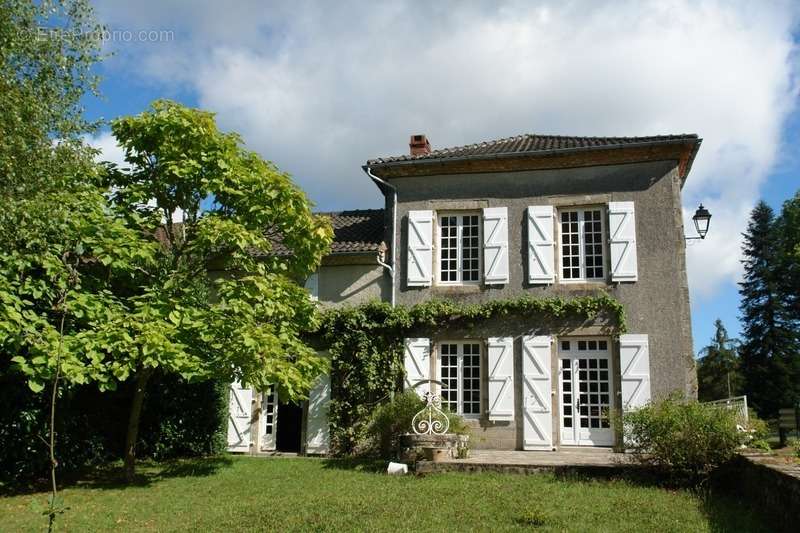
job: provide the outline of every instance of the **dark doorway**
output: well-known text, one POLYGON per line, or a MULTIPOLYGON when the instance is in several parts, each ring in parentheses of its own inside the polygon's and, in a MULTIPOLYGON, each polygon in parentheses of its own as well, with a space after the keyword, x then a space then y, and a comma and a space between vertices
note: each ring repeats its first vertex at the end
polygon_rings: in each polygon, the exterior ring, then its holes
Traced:
POLYGON ((276 443, 276 451, 300 453, 301 449, 301 436, 302 414, 303 412, 302 405, 293 403, 279 403, 278 408, 276 443))

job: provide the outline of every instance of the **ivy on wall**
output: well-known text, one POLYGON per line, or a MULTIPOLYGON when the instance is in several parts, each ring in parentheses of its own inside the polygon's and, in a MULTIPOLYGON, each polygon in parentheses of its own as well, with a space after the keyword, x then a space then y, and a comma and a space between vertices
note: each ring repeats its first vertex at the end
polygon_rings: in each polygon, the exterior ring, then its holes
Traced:
POLYGON ((357 453, 359 445, 363 440, 366 423, 377 405, 390 398, 401 386, 403 374, 403 339, 418 332, 453 327, 469 328, 484 320, 508 317, 518 317, 546 319, 561 321, 572 320, 587 321, 602 316, 612 324, 615 334, 625 333, 625 314, 623 305, 604 292, 594 295, 566 299, 558 297, 536 298, 529 296, 505 300, 494 300, 477 304, 466 304, 444 300, 432 300, 409 307, 399 306, 394 308, 386 302, 372 302, 353 307, 332 308, 323 312, 315 335, 319 349, 328 351, 331 357, 332 399, 330 404, 329 417, 332 452, 337 455, 357 453))

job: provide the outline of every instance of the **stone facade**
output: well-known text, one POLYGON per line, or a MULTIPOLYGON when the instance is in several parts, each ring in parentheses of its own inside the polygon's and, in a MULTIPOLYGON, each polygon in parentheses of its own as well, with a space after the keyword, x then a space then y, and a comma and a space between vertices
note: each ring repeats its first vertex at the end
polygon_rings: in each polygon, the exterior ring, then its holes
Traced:
MULTIPOLYGON (((604 291, 622 303, 626 309, 629 332, 649 335, 651 391, 654 398, 678 391, 694 396, 696 391, 681 202, 682 175, 680 159, 552 169, 484 172, 452 173, 421 175, 418 167, 401 175, 394 168, 383 173, 375 172, 397 190, 397 224, 394 237, 398 245, 394 286, 397 305, 412 305, 434 298, 443 298, 472 303, 495 299, 508 299, 523 295, 572 297, 604 291), (526 208, 532 205, 552 205, 559 209, 574 206, 601 206, 620 201, 631 201, 635 203, 638 280, 629 284, 612 282, 529 284, 526 280, 527 243, 526 208), (505 206, 508 212, 509 279, 504 285, 468 285, 458 286, 437 284, 435 274, 430 287, 409 287, 407 282, 409 211, 455 212, 505 206)), ((450 339, 474 339, 482 342, 489 337, 509 336, 514 338, 515 416, 511 421, 490 422, 485 415, 468 422, 473 426, 472 443, 475 448, 522 449, 523 392, 521 381, 521 335, 553 335, 555 340, 552 357, 553 418, 554 446, 559 446, 559 413, 557 387, 558 359, 555 344, 562 339, 594 337, 610 341, 612 371, 618 379, 620 374, 619 347, 603 323, 546 325, 520 319, 480 324, 468 331, 420 331, 417 336, 431 338, 430 376, 437 376, 438 341, 450 339)), ((487 409, 487 364, 484 356, 481 371, 482 413, 487 409)), ((614 379, 612 384, 619 408, 620 380, 614 379)), ((387 243, 393 238, 388 232, 387 243)))

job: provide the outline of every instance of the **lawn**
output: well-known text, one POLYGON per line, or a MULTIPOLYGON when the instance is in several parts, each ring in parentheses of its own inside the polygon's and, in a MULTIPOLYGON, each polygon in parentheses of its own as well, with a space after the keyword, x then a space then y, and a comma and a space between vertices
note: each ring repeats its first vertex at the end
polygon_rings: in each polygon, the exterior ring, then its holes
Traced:
MULTIPOLYGON (((102 471, 64 489, 62 493, 70 509, 59 519, 61 531, 164 531, 187 530, 214 531, 446 531, 450 530, 517 531, 530 530, 533 522, 539 531, 757 531, 765 529, 752 511, 735 501, 719 497, 705 499, 686 491, 675 491, 612 480, 560 479, 552 475, 440 474, 423 477, 391 477, 343 462, 304 458, 229 458, 187 461, 142 467, 142 482, 129 488, 115 482, 117 472, 102 471)), ((31 500, 45 501, 44 493, 0 496, 0 531, 42 531, 43 519, 31 510, 31 500)))

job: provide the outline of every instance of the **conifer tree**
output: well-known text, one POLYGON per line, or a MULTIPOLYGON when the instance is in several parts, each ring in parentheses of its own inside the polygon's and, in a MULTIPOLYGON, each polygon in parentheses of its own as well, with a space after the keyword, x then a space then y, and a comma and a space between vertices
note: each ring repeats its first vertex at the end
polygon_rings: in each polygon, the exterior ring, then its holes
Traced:
POLYGON ((794 403, 796 386, 790 371, 794 340, 787 311, 778 289, 777 268, 778 252, 774 212, 765 202, 760 201, 753 210, 744 236, 743 253, 744 276, 740 286, 741 301, 740 305, 741 319, 743 326, 743 341, 740 352, 746 392, 752 405, 763 418, 776 417, 779 408, 794 403))
POLYGON ((710 344, 701 350, 701 358, 698 363, 699 400, 708 401, 732 397, 740 395, 743 388, 743 378, 741 374, 739 357, 737 348, 738 340, 729 338, 728 333, 721 320, 717 319, 715 323, 715 332, 710 344))

